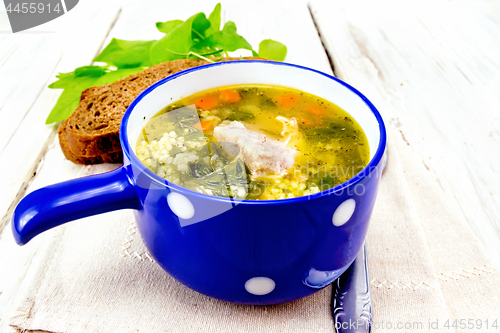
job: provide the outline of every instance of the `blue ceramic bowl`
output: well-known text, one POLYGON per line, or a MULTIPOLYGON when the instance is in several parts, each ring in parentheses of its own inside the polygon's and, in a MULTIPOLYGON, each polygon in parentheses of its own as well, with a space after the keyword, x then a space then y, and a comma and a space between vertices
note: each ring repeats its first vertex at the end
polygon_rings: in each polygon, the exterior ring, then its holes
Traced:
POLYGON ((292 301, 311 294, 331 283, 352 263, 363 244, 374 204, 381 172, 381 162, 386 142, 385 128, 381 116, 372 104, 357 90, 332 76, 307 68, 284 63, 264 61, 237 61, 206 65, 187 70, 164 79, 150 87, 137 97, 124 115, 120 132, 121 143, 124 154, 124 165, 117 170, 104 174, 77 179, 36 190, 25 197, 18 205, 13 216, 13 233, 18 244, 24 244, 39 233, 66 222, 87 216, 119 209, 133 209, 140 234, 150 253, 161 267, 180 282, 199 292, 224 301, 246 304, 271 304, 292 301), (293 88, 317 95, 335 103, 354 117, 364 130, 369 142, 371 159, 368 166, 349 181, 329 190, 305 197, 265 201, 235 200, 201 194, 173 184, 154 174, 139 161, 134 152, 139 133, 150 118, 171 102, 203 90, 232 84, 268 84, 293 88))

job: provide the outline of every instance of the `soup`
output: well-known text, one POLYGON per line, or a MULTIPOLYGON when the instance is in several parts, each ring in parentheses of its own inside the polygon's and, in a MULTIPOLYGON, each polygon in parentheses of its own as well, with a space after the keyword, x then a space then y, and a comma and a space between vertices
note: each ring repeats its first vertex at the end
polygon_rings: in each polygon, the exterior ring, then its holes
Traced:
POLYGON ((206 194, 238 199, 263 200, 284 199, 308 195, 332 188, 352 178, 366 166, 369 160, 369 148, 367 138, 358 123, 346 112, 334 104, 316 96, 289 88, 264 85, 239 85, 213 89, 195 94, 170 104, 153 117, 143 129, 136 146, 137 156, 147 167, 159 176, 171 182, 206 194))

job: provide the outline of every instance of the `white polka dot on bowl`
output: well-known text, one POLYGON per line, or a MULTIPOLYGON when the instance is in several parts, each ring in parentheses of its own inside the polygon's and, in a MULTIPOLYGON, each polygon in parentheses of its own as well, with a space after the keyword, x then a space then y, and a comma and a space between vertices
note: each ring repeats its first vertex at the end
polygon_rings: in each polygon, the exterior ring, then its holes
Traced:
POLYGON ((356 201, 353 199, 348 199, 339 205, 335 211, 332 218, 333 225, 339 227, 345 224, 352 216, 355 210, 356 205, 356 201))
POLYGON ((257 295, 264 295, 268 294, 273 291, 275 287, 275 283, 272 279, 265 277, 256 277, 249 279, 245 284, 245 288, 250 294, 257 295))
POLYGON ((167 195, 167 202, 170 208, 175 215, 182 219, 189 219, 193 217, 195 212, 194 206, 188 198, 181 194, 172 192, 167 195))

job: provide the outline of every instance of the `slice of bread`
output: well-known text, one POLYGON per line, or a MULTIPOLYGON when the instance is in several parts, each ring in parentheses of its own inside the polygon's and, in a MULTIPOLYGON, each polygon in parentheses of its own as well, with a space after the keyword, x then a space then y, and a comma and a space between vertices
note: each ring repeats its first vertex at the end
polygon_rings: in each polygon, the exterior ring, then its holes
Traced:
POLYGON ((114 152, 104 154, 95 156, 87 157, 75 155, 69 148, 69 144, 67 140, 67 119, 59 126, 58 132, 59 142, 63 153, 66 158, 70 161, 76 164, 84 164, 89 165, 89 164, 112 163, 122 163, 123 159, 123 155, 121 150, 114 152))

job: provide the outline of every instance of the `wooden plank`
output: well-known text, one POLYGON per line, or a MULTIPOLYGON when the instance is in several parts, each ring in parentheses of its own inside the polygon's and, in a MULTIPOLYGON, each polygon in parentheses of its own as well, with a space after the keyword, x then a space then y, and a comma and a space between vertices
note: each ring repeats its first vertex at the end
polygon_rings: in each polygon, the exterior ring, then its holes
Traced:
POLYGON ((301 65, 332 74, 332 69, 311 16, 306 2, 298 0, 284 2, 257 0, 248 2, 230 1, 223 3, 223 12, 225 21, 231 20, 235 22, 239 33, 245 37, 256 50, 263 39, 272 39, 277 40, 285 44, 288 52, 285 62, 301 65))
POLYGON ((12 28, 11 30, 10 24, 5 7, 4 3, 2 1, 0 4, 0 34, 8 34, 12 33, 12 28))
POLYGON ((0 122, 0 155, 3 150, 36 100, 47 85, 47 81, 54 71, 60 59, 63 45, 50 33, 46 34, 8 34, 0 35, 0 43, 2 47, 2 54, 0 58, 0 99, 0 118, 7 120, 0 122))
MULTIPOLYGON (((333 60, 335 73, 341 78, 357 87, 378 106, 388 126, 399 146, 425 166, 431 179, 442 188, 443 200, 454 201, 461 219, 465 219, 486 246, 490 254, 500 263, 500 180, 498 168, 500 161, 500 124, 498 113, 500 80, 499 5, 492 1, 483 1, 477 8, 464 1, 430 1, 418 2, 376 1, 313 1, 311 7, 328 52, 333 60)), ((417 192, 418 181, 410 185, 417 192)))
MULTIPOLYGON (((102 25, 96 24, 102 15, 92 15, 85 20, 81 15, 89 5, 99 4, 94 0, 86 4, 75 8, 75 14, 71 12, 45 24, 14 34, 8 32, 8 19, 4 10, 1 15, 5 20, 0 27, 0 45, 2 45, 2 53, 0 57, 0 105, 0 118, 9 120, 0 123, 0 155, 3 150, 41 93, 46 89, 47 83, 55 80, 54 73, 63 52, 74 52, 74 55, 67 54, 66 59, 72 57, 75 64, 79 59, 86 59, 80 64, 89 64, 85 54, 90 51, 90 57, 95 54, 95 50, 89 44, 89 49, 82 47, 87 41, 85 35, 93 32, 95 28, 99 29, 102 25), (74 37, 82 35, 82 39, 74 37), (77 53, 79 45, 81 49, 77 53)), ((66 68, 63 63, 57 70, 64 71, 70 71, 75 67, 66 60, 66 68)), ((104 6, 100 5, 94 9, 99 9, 104 6)))

